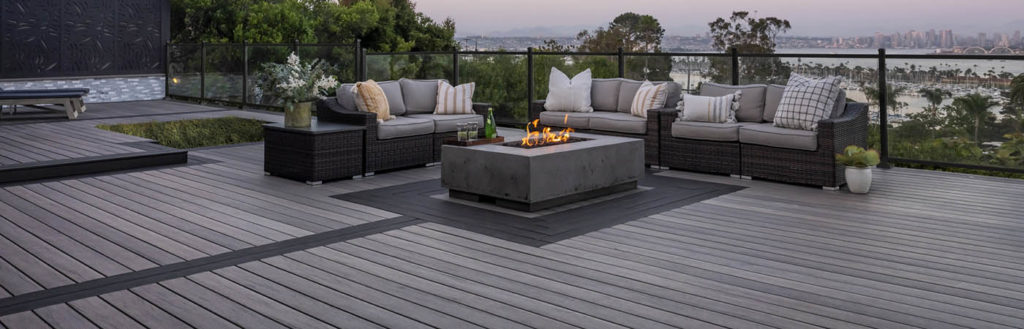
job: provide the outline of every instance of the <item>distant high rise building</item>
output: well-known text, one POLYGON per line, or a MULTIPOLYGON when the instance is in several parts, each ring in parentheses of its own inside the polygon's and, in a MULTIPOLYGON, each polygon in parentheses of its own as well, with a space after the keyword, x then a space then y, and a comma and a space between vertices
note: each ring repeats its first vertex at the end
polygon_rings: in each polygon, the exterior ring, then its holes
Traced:
POLYGON ((884 39, 885 38, 883 34, 879 32, 876 32, 874 38, 873 43, 873 47, 880 48, 885 48, 884 39))
POLYGON ((1024 40, 1022 40, 1021 30, 1016 30, 1013 35, 1012 39, 1011 40, 1011 46, 1015 47, 1019 47, 1023 45, 1024 45, 1024 40))
POLYGON ((985 48, 987 44, 987 37, 986 33, 982 32, 977 34, 977 46, 985 48))

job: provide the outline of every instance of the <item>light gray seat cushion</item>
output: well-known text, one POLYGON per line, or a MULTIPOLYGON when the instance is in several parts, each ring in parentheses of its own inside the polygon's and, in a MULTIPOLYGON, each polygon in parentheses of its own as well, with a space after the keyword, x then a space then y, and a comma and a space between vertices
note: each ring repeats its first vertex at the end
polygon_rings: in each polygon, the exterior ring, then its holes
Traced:
POLYGON ((702 122, 678 121, 672 124, 671 133, 672 137, 711 141, 735 142, 739 140, 739 128, 744 124, 736 123, 716 123, 702 122))
POLYGON ((447 81, 434 79, 428 80, 415 80, 403 78, 399 80, 402 90, 406 112, 410 114, 430 114, 434 112, 437 102, 437 85, 438 81, 447 81))
POLYGON ((623 79, 615 78, 610 79, 592 79, 591 96, 591 105, 595 111, 608 111, 613 112, 617 111, 618 105, 619 90, 623 79))
POLYGON ((737 91, 742 91, 739 103, 739 108, 735 113, 736 120, 740 122, 761 122, 763 119, 763 114, 765 106, 765 97, 767 85, 760 84, 742 85, 735 86, 708 82, 702 84, 700 90, 700 96, 706 96, 719 97, 734 93, 737 91))
POLYGON ((465 123, 474 122, 478 124, 480 128, 483 128, 483 116, 475 114, 452 114, 446 115, 424 114, 408 114, 406 117, 418 119, 424 119, 431 120, 434 124, 434 133, 457 132, 459 123, 465 123))
POLYGON ((336 99, 341 106, 343 110, 354 111, 359 111, 355 103, 355 94, 351 90, 355 85, 351 83, 347 83, 339 86, 336 91, 336 99))
POLYGON ((575 129, 589 129, 590 125, 590 119, 596 116, 597 113, 607 113, 605 112, 590 112, 586 113, 578 112, 564 112, 544 111, 539 114, 539 124, 544 126, 567 127, 571 127, 575 129), (566 121, 566 116, 568 116, 567 123, 563 123, 566 121))
POLYGON ((405 116, 398 116, 394 119, 378 123, 377 138, 383 140, 403 137, 433 134, 435 125, 434 120, 419 118, 413 118, 405 116))
POLYGON ((595 130, 633 134, 646 134, 647 128, 647 120, 627 113, 609 112, 597 112, 589 119, 589 130, 595 130))
MULTIPOLYGON (((643 82, 641 81, 626 79, 622 79, 619 91, 617 112, 630 113, 633 99, 643 82)), ((655 85, 665 83, 669 84, 666 91, 667 95, 666 102, 664 108, 675 108, 680 100, 682 88, 681 84, 671 81, 651 81, 655 85)))
POLYGON ((739 141, 744 144, 752 144, 775 147, 811 151, 817 151, 817 133, 813 131, 798 129, 791 129, 776 127, 771 123, 762 123, 753 125, 746 125, 739 127, 739 141))
POLYGON ((773 122, 785 88, 785 86, 772 84, 767 87, 765 95, 765 107, 763 115, 763 121, 768 122, 773 122))

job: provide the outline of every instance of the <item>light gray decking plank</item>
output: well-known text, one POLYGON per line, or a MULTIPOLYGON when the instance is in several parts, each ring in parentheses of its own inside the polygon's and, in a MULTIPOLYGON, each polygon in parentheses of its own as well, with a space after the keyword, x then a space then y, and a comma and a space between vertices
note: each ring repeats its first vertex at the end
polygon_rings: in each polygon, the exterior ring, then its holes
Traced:
POLYGON ((205 272, 189 276, 190 280, 233 301, 267 317, 271 318, 285 326, 293 328, 332 328, 332 326, 300 312, 287 305, 277 302, 272 299, 248 289, 221 276, 210 272, 205 272))
POLYGON ((0 286, 3 286, 5 291, 12 295, 17 295, 35 291, 42 290, 42 287, 25 273, 19 270, 13 265, 5 260, 4 256, 10 257, 5 250, 4 255, 0 255, 0 286))
POLYGON ((99 297, 90 297, 69 302, 68 304, 101 328, 145 328, 133 319, 112 306, 99 297))
MULTIPOLYGON (((51 306, 45 307, 35 310, 39 317, 48 323, 52 327, 56 329, 79 329, 100 328, 67 304, 57 304, 51 306)), ((34 327, 25 327, 29 329, 34 327)))
POLYGON ((309 278, 302 277, 277 268, 264 262, 249 262, 238 266, 251 273, 282 286, 311 297, 333 307, 353 314, 377 325, 390 328, 430 328, 426 325, 410 319, 400 314, 374 304, 356 298, 313 281, 309 278))
MULTIPOLYGON (((32 311, 27 311, 25 312, 17 313, 0 317, 0 323, 3 323, 7 327, 12 329, 21 328, 38 328, 40 329, 53 328, 32 311)), ((83 329, 88 329, 88 327, 84 327, 83 329)))
MULTIPOLYGON (((44 288, 51 288, 73 283, 75 282, 63 274, 58 270, 15 244, 2 236, 0 236, 0 250, 3 250, 2 258, 6 260, 8 264, 12 265, 44 288)), ((21 288, 29 288, 26 286, 9 289, 13 291, 22 290, 21 288)))
POLYGON ((8 221, 0 217, 0 234, 5 236, 7 240, 23 249, 28 253, 33 255, 57 270, 69 278, 77 282, 104 277, 100 273, 61 250, 55 247, 8 221))
POLYGON ((186 278, 179 278, 166 281, 160 283, 160 285, 205 308, 218 315, 227 319, 241 327, 248 328, 286 328, 284 325, 223 296, 200 285, 186 278))
POLYGON ((268 303, 269 313, 278 313, 281 308, 287 306, 325 323, 341 328, 383 328, 383 327, 352 314, 343 309, 336 308, 289 288, 263 278, 238 267, 229 267, 213 271, 224 278, 273 300, 279 304, 268 303))
POLYGON ((158 284, 151 284, 130 289, 131 291, 140 297, 180 319, 192 327, 205 329, 232 328, 238 328, 237 325, 198 305, 165 288, 158 284))
POLYGON ((147 328, 156 329, 163 329, 186 328, 190 326, 185 323, 129 291, 119 291, 102 295, 101 298, 112 306, 123 312, 147 328))

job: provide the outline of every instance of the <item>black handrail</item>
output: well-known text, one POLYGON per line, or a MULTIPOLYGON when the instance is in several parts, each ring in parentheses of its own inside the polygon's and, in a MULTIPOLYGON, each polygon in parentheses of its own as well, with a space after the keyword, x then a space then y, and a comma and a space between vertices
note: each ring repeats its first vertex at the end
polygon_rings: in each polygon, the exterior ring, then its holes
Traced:
MULTIPOLYGON (((225 102, 206 98, 206 73, 207 63, 206 48, 240 46, 243 50, 243 89, 248 89, 248 49, 255 47, 287 47, 295 50, 301 47, 350 47, 354 48, 353 61, 353 73, 356 80, 367 80, 367 56, 451 56, 452 61, 451 76, 453 82, 458 84, 460 77, 460 62, 462 57, 478 55, 485 56, 508 55, 526 57, 527 73, 527 107, 535 100, 535 87, 534 56, 606 56, 615 58, 619 77, 625 77, 625 67, 626 57, 685 57, 730 58, 731 84, 740 84, 740 59, 749 58, 828 58, 851 59, 873 59, 878 61, 877 71, 879 95, 878 104, 879 108, 880 144, 881 167, 888 167, 890 163, 894 162, 954 168, 977 169, 1013 173, 1024 173, 1024 169, 920 160, 891 157, 889 153, 888 126, 888 106, 890 101, 887 94, 888 74, 886 59, 935 60, 1005 60, 1024 61, 1024 55, 962 54, 887 54, 884 49, 879 49, 877 54, 805 53, 741 53, 733 47, 728 52, 627 52, 620 48, 615 52, 541 51, 531 47, 524 51, 459 50, 441 51, 415 51, 380 53, 368 53, 359 40, 352 43, 302 43, 296 42, 280 44, 270 43, 167 43, 166 64, 171 62, 172 47, 199 47, 201 56, 200 71, 200 97, 170 95, 171 67, 167 65, 168 82, 166 90, 168 97, 177 97, 203 102, 212 101, 225 102)), ((248 90, 243 90, 240 106, 259 105, 250 103, 248 99, 248 90)), ((526 122, 513 122, 512 124, 522 125, 526 122)))

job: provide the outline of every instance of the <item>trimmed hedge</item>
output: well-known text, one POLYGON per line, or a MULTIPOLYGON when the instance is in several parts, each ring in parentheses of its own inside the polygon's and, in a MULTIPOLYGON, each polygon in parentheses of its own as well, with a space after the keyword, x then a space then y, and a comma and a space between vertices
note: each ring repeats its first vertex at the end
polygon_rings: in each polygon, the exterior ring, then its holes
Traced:
POLYGON ((106 125, 98 125, 97 128, 144 138, 155 140, 161 145, 181 149, 185 149, 221 145, 263 141, 263 127, 264 121, 234 117, 220 117, 222 118, 199 119, 159 122, 155 121, 139 123, 106 125))

